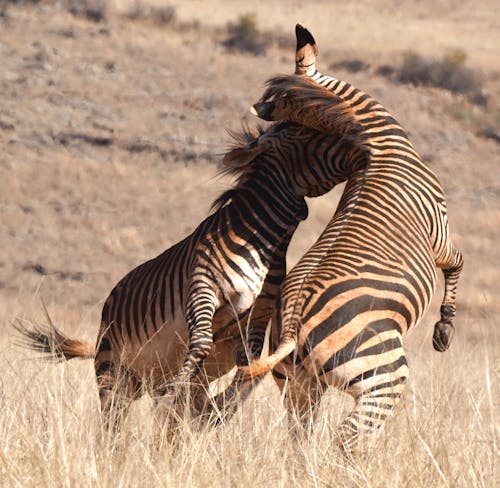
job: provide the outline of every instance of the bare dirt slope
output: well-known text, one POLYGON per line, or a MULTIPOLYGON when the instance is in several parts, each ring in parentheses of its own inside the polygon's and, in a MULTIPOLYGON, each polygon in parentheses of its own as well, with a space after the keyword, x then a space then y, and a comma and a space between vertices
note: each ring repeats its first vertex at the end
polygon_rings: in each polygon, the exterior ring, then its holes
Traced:
MULTIPOLYGON (((244 2, 222 3, 183 2, 176 11, 176 21, 160 26, 151 18, 130 19, 130 3, 117 1, 107 11, 105 21, 96 23, 70 14, 64 7, 53 5, 10 7, 0 26, 0 186, 1 224, 0 291, 5 311, 10 316, 9 300, 40 293, 50 304, 72 307, 90 305, 96 316, 108 290, 128 269, 163 250, 194 228, 207 213, 212 199, 231 182, 215 178, 221 155, 230 141, 225 128, 238 129, 242 118, 257 123, 248 114, 248 106, 260 96, 264 81, 272 74, 292 71, 294 21, 303 18, 317 35, 323 71, 331 73, 329 64, 349 57, 369 61, 371 68, 357 73, 335 72, 336 76, 346 78, 380 99, 407 128, 419 152, 431 163, 447 191, 453 237, 465 253, 466 265, 460 289, 459 310, 476 318, 497 313, 500 218, 499 144, 477 135, 484 118, 499 110, 492 96, 485 110, 443 90, 396 84, 374 73, 379 59, 396 61, 408 47, 440 56, 446 46, 460 46, 468 54, 468 64, 485 73, 486 89, 494 95, 499 92, 493 20, 487 2, 476 8, 474 2, 448 2, 451 9, 431 7, 432 2, 390 2, 396 21, 391 21, 392 29, 381 29, 380 24, 389 20, 387 6, 379 10, 370 2, 354 2, 330 8, 328 2, 315 2, 315 9, 298 1, 289 9, 261 2, 256 27, 280 33, 281 43, 272 45, 264 56, 227 52, 221 43, 227 35, 225 25, 247 11, 244 2), (367 30, 359 23, 366 13, 367 30)), ((295 262, 332 215, 338 192, 311 203, 311 218, 297 235, 290 253, 290 263, 295 262)))

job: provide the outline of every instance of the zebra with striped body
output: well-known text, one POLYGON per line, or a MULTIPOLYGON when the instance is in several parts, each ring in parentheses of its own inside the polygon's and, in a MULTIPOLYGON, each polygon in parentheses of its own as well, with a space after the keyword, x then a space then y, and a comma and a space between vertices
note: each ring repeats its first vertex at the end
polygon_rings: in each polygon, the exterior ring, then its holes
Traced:
POLYGON ((463 263, 461 253, 450 241, 445 201, 442 188, 433 172, 419 157, 401 126, 376 100, 348 83, 322 75, 315 68, 317 49, 310 32, 297 25, 298 48, 296 72, 307 76, 278 77, 270 80, 261 101, 254 105, 254 111, 265 120, 291 120, 350 141, 352 158, 345 159, 348 181, 334 216, 315 244, 288 274, 283 285, 273 330, 274 353, 240 368, 239 375, 255 379, 271 369, 280 388, 287 388, 286 401, 288 408, 308 423, 328 385, 343 389, 355 399, 354 409, 339 427, 339 439, 346 452, 352 451, 361 433, 373 431, 380 427, 400 397, 409 372, 402 341, 403 334, 420 320, 428 307, 436 285, 436 266, 442 269, 446 281, 440 319, 435 326, 433 343, 436 350, 444 352, 449 346, 454 328, 456 286, 463 263), (354 123, 349 127, 338 124, 339 114, 343 116, 347 103, 354 123))
POLYGON ((130 271, 112 290, 103 307, 101 325, 96 345, 69 338, 53 327, 36 329, 20 328, 27 346, 50 355, 59 360, 94 357, 101 408, 106 425, 117 428, 131 401, 148 391, 164 404, 181 406, 184 394, 188 394, 195 413, 202 413, 207 407, 207 383, 227 373, 234 365, 248 364, 247 357, 258 357, 262 351, 265 332, 286 268, 285 254, 291 237, 299 222, 307 217, 307 207, 304 197, 322 195, 344 179, 333 171, 337 158, 344 161, 346 148, 336 138, 289 122, 276 124, 256 137, 248 133, 240 135, 240 144, 224 157, 227 172, 239 176, 236 186, 222 195, 215 203, 213 213, 199 225, 193 233, 158 256, 130 271), (191 390, 177 388, 188 384, 191 390))

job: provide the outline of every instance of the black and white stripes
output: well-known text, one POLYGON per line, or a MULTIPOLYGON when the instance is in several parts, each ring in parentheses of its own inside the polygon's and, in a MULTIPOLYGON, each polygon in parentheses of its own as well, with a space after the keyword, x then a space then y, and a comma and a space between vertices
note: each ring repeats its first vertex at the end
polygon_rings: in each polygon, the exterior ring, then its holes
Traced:
POLYGON ((306 42, 301 45, 297 58, 306 62, 310 77, 299 75, 271 79, 262 100, 253 107, 268 120, 290 120, 327 133, 340 135, 351 149, 344 162, 348 182, 334 216, 318 240, 290 272, 282 287, 280 306, 273 329, 275 351, 268 358, 258 359, 240 369, 240 376, 256 378, 273 368, 276 380, 283 389, 287 384, 287 404, 308 422, 326 384, 338 387, 353 395, 355 407, 338 429, 343 448, 350 451, 361 432, 374 430, 381 425, 400 397, 409 372, 402 341, 403 334, 420 320, 428 307, 436 285, 436 266, 442 269, 445 277, 445 294, 441 309, 441 320, 436 324, 433 344, 441 352, 449 346, 452 334, 457 281, 462 267, 462 257, 450 240, 443 191, 434 173, 418 156, 400 125, 376 100, 348 83, 322 75, 314 69, 317 49, 306 42), (339 118, 344 118, 351 127, 339 127, 339 118))

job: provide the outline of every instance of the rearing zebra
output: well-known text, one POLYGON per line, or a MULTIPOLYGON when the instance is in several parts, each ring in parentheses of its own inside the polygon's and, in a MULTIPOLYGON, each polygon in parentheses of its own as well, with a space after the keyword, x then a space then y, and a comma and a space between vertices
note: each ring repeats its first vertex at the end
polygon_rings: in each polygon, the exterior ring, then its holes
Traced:
POLYGON ((273 340, 277 347, 269 357, 255 360, 239 369, 239 375, 255 378, 274 368, 273 375, 282 389, 287 385, 286 402, 290 411, 295 410, 307 423, 328 384, 343 389, 355 399, 355 408, 339 427, 339 437, 345 450, 350 451, 363 431, 371 431, 381 426, 399 399, 408 376, 408 369, 401 336, 421 319, 429 304, 436 285, 436 266, 442 269, 445 277, 445 291, 441 309, 441 320, 436 324, 433 339, 434 347, 441 352, 447 349, 451 341, 455 311, 456 286, 463 263, 462 256, 450 240, 444 195, 440 184, 431 170, 418 156, 400 125, 376 100, 348 83, 319 74, 315 67, 317 50, 311 35, 298 25, 297 33, 303 40, 297 60, 297 72, 309 74, 311 78, 300 76, 278 77, 270 80, 261 101, 254 106, 254 111, 265 120, 291 120, 348 140, 357 159, 346 158, 345 166, 348 182, 334 216, 318 240, 285 278, 273 327, 273 340), (343 115, 347 103, 353 123, 350 127, 338 124, 339 106, 343 115))
POLYGON ((53 327, 37 329, 20 328, 27 346, 60 359, 95 357, 95 368, 103 416, 106 423, 118 427, 118 421, 126 414, 129 404, 146 390, 156 397, 168 397, 177 385, 190 384, 192 405, 200 414, 206 406, 208 382, 228 372, 233 366, 247 364, 247 355, 258 357, 262 350, 265 330, 286 270, 285 254, 291 237, 299 222, 307 217, 307 206, 303 197, 321 195, 346 178, 332 171, 337 159, 344 160, 346 148, 335 136, 320 133, 289 122, 276 124, 256 137, 248 133, 241 135, 239 145, 225 156, 224 163, 238 177, 236 186, 216 200, 213 213, 199 225, 193 233, 158 256, 130 271, 112 290, 103 307, 101 325, 96 345, 69 338, 53 327))

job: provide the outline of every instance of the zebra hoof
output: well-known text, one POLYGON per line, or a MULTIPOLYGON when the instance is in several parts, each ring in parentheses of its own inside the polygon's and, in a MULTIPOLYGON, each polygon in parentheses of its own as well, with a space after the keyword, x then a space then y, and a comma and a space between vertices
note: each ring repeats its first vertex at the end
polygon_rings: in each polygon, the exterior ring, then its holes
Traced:
POLYGON ((438 321, 435 325, 433 336, 433 346, 436 351, 442 352, 446 351, 449 347, 451 343, 455 330, 454 326, 451 322, 447 321, 438 321))

